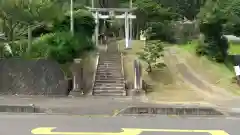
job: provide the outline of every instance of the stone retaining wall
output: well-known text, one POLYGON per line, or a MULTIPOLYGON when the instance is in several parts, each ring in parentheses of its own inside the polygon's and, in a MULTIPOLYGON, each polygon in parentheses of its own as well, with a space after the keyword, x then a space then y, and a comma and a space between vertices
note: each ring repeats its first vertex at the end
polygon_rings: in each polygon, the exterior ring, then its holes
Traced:
POLYGON ((26 60, 14 58, 10 59, 4 59, 0 60, 0 94, 7 95, 16 95, 14 94, 23 95, 35 95, 62 96, 66 96, 68 93, 68 83, 65 79, 64 73, 61 69, 59 64, 58 63, 54 61, 41 59, 37 60, 26 60))

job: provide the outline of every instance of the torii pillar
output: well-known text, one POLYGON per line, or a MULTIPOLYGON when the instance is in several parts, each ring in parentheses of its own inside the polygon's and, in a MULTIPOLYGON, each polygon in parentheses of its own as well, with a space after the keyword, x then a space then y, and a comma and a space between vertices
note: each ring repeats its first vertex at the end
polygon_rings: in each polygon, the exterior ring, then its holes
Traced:
POLYGON ((125 44, 127 46, 125 46, 127 50, 129 47, 129 18, 128 17, 129 13, 127 12, 125 12, 125 44))
POLYGON ((95 24, 96 22, 95 31, 95 40, 96 46, 98 46, 98 42, 99 32, 99 13, 97 10, 95 13, 95 24))

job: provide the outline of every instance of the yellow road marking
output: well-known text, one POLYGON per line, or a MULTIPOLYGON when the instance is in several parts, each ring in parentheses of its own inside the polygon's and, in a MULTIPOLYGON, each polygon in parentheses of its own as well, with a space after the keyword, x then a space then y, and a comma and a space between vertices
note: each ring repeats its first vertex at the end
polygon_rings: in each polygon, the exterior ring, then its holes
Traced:
POLYGON ((56 127, 42 127, 31 130, 33 131, 30 132, 35 135, 139 135, 143 132, 164 132, 181 133, 208 133, 212 135, 229 135, 228 133, 222 130, 191 130, 173 129, 147 129, 129 128, 122 128, 122 132, 53 132, 52 130, 56 129, 56 127))

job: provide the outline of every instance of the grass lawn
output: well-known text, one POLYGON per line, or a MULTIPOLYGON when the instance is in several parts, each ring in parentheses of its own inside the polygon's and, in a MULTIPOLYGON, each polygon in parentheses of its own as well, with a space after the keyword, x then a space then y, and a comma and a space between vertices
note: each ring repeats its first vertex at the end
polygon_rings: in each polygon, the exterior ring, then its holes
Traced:
MULTIPOLYGON (((170 72, 170 70, 168 67, 154 70, 152 73, 148 74, 145 70, 145 69, 147 65, 142 61, 141 62, 142 64, 144 69, 143 70, 143 80, 149 85, 151 85, 151 89, 148 89, 147 92, 148 97, 154 100, 165 101, 201 101, 202 99, 196 94, 194 90, 190 88, 176 76, 175 76, 173 72, 170 72)), ((124 56, 124 71, 125 77, 132 85, 134 81, 134 73, 133 64, 134 60, 139 58, 138 57, 137 52, 143 51, 142 50, 144 46, 144 42, 142 41, 132 41, 132 49, 129 49, 125 50, 124 47, 124 41, 119 41, 120 46, 120 50, 123 52, 124 56)))
POLYGON ((240 43, 238 44, 232 44, 234 43, 230 44, 229 54, 235 55, 236 54, 240 54, 240 43))
MULTIPOLYGON (((180 53, 181 57, 184 57, 189 66, 191 66, 193 70, 200 74, 208 81, 213 84, 215 84, 228 90, 234 93, 235 94, 240 95, 240 89, 237 85, 232 83, 231 80, 232 77, 236 75, 235 74, 233 70, 233 66, 229 61, 226 67, 226 64, 221 64, 213 62, 209 60, 205 57, 197 57, 195 54, 195 48, 197 44, 197 42, 195 41, 193 41, 189 43, 184 45, 179 45, 178 47, 182 48, 180 53)), ((240 45, 234 44, 230 44, 229 54, 240 54, 240 45)))

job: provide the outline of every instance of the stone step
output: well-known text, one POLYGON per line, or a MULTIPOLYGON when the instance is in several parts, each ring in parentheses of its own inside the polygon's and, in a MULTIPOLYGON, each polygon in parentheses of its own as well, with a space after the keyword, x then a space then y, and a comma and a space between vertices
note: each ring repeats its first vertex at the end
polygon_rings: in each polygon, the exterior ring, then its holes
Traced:
POLYGON ((117 62, 108 63, 104 61, 105 62, 99 62, 98 65, 112 66, 120 66, 122 64, 117 62))
POLYGON ((95 80, 98 81, 109 81, 107 80, 112 81, 110 80, 115 81, 120 81, 124 82, 124 78, 97 78, 96 76, 95 80))
POLYGON ((111 65, 103 64, 99 64, 98 67, 107 68, 114 68, 121 69, 121 65, 111 65))
POLYGON ((121 62, 115 62, 115 61, 111 63, 108 63, 104 61, 105 62, 101 62, 101 61, 97 64, 99 65, 103 65, 107 66, 105 65, 112 66, 120 66, 121 68, 121 62))
POLYGON ((93 92, 93 95, 96 96, 126 96, 127 95, 126 92, 117 93, 111 92, 93 92))
POLYGON ((111 64, 103 62, 101 62, 97 64, 99 65, 97 66, 105 66, 114 67, 118 67, 119 68, 123 66, 119 63, 121 62, 117 63, 119 62, 115 63, 111 63, 111 64))
POLYGON ((109 78, 101 77, 97 77, 96 75, 95 79, 98 80, 120 80, 118 81, 123 80, 125 79, 121 77, 107 77, 109 78))
POLYGON ((104 58, 106 59, 100 58, 99 61, 114 62, 122 60, 119 58, 112 59, 110 58, 104 58))
POLYGON ((105 74, 106 75, 102 74, 96 74, 96 77, 109 78, 116 78, 121 79, 119 78, 124 79, 124 77, 120 74, 117 75, 115 74, 108 75, 110 74, 107 75, 105 74))
POLYGON ((118 63, 122 60, 120 59, 99 59, 99 62, 112 63, 118 63))
POLYGON ((117 70, 104 70, 98 69, 97 72, 98 75, 122 75, 121 71, 117 70))
POLYGON ((100 75, 105 76, 114 76, 117 75, 115 76, 121 75, 122 76, 121 72, 117 73, 118 72, 97 72, 96 75, 98 75, 102 76, 100 75))
MULTIPOLYGON (((100 58, 99 61, 107 61, 111 62, 116 61, 120 61, 122 59, 120 58, 100 58)), ((110 56, 109 55, 109 57, 110 57, 110 56)))
POLYGON ((98 72, 97 71, 96 76, 102 76, 100 75, 105 76, 122 76, 121 72, 120 71, 118 72, 105 72, 107 71, 101 72, 102 71, 98 72))
POLYGON ((97 73, 108 73, 106 74, 115 73, 121 73, 121 70, 116 69, 118 70, 112 69, 103 69, 99 68, 101 69, 97 69, 97 73))
POLYGON ((121 57, 121 54, 116 54, 112 53, 114 54, 104 53, 106 54, 102 54, 98 55, 102 57, 100 58, 117 58, 121 57), (110 56, 112 57, 107 57, 110 56))
POLYGON ((95 82, 94 87, 121 87, 125 88, 125 84, 119 83, 115 83, 107 84, 103 83, 105 84, 101 83, 96 83, 95 82))
POLYGON ((114 68, 121 68, 122 67, 121 64, 110 64, 100 63, 99 62, 98 67, 102 67, 107 68, 105 67, 114 68))
POLYGON ((119 69, 123 68, 119 65, 120 66, 116 66, 108 65, 110 66, 104 65, 98 65, 98 67, 103 68, 115 69, 119 69))
POLYGON ((105 57, 111 58, 107 56, 116 57, 121 57, 121 54, 116 54, 112 53, 108 54, 110 53, 106 53, 98 55, 102 57, 103 58, 107 58, 105 57))
POLYGON ((109 55, 107 56, 99 56, 100 59, 107 59, 105 60, 110 59, 108 60, 115 59, 121 59, 121 56, 113 56, 109 55))
POLYGON ((112 70, 110 69, 115 70, 119 70, 123 68, 119 67, 116 67, 118 66, 112 67, 100 66, 97 67, 103 69, 107 69, 112 70))
POLYGON ((113 57, 110 56, 106 57, 100 57, 99 61, 100 60, 111 60, 109 61, 114 60, 121 60, 121 57, 113 57))
POLYGON ((112 55, 120 55, 121 53, 122 52, 118 52, 114 51, 116 52, 112 52, 108 51, 110 52, 101 52, 100 55, 105 55, 103 54, 112 55))
POLYGON ((124 84, 124 80, 97 80, 96 78, 95 82, 98 83, 109 83, 107 84, 115 83, 124 84))
POLYGON ((122 93, 121 92, 126 90, 123 88, 110 88, 112 87, 101 88, 95 87, 93 90, 96 92, 118 92, 122 93))
POLYGON ((103 70, 111 71, 112 70, 117 71, 115 70, 121 71, 123 69, 120 67, 110 67, 102 66, 98 66, 98 69, 103 70))
POLYGON ((121 72, 122 68, 118 68, 104 67, 98 67, 98 70, 109 72, 107 71, 113 71, 113 72, 117 71, 121 72))

